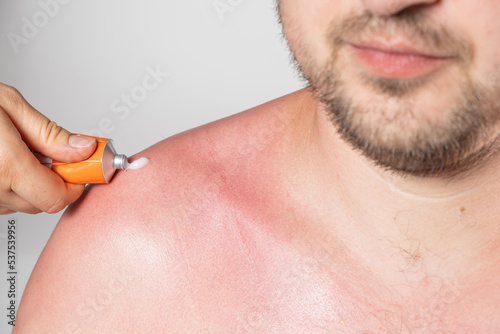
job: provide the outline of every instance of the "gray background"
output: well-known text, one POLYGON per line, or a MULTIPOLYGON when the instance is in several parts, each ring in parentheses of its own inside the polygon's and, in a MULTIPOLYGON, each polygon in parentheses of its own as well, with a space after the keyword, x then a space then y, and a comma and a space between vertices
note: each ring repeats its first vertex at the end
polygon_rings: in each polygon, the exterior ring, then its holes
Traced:
MULTIPOLYGON (((0 2, 0 82, 15 86, 35 108, 72 132, 104 135, 114 140, 115 146, 120 153, 131 155, 171 135, 249 108, 293 91, 303 86, 289 64, 288 52, 275 17, 273 0, 190 0, 142 1, 52 0, 6 1, 0 2), (152 68, 169 74, 154 88, 141 95, 142 80, 152 68), (121 101, 123 94, 134 95, 137 102, 125 112, 121 101), (15 47, 13 39, 23 42, 15 47)), ((16 215, 0 216, 0 297, 2 307, 7 304, 6 261, 6 226, 9 218, 17 218, 17 237, 18 301, 39 255, 61 215, 16 215)), ((10 332, 5 315, 0 312, 0 333, 10 332)))

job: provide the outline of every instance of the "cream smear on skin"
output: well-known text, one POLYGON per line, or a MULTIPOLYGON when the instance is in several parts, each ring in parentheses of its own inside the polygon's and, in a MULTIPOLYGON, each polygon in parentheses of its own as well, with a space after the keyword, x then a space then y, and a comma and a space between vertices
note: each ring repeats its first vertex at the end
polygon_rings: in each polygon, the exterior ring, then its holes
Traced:
POLYGON ((125 170, 137 170, 142 168, 148 164, 150 160, 144 157, 142 157, 137 160, 136 160, 131 163, 127 162, 125 168, 125 170))

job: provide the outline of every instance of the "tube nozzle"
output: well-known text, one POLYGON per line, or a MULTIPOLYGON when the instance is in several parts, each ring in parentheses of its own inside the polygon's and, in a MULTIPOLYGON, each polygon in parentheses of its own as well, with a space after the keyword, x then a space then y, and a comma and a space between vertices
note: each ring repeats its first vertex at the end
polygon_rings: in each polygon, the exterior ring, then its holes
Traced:
POLYGON ((128 164, 128 160, 127 156, 120 154, 118 154, 114 156, 113 161, 113 167, 116 169, 124 170, 127 168, 128 164))

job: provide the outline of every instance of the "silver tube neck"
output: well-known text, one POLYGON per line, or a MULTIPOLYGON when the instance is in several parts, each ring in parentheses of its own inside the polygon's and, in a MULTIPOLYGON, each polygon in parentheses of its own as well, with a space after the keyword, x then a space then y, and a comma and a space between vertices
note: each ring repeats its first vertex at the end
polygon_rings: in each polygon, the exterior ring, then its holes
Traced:
POLYGON ((124 170, 127 166, 128 160, 127 156, 120 154, 116 154, 113 159, 113 167, 116 169, 124 170))

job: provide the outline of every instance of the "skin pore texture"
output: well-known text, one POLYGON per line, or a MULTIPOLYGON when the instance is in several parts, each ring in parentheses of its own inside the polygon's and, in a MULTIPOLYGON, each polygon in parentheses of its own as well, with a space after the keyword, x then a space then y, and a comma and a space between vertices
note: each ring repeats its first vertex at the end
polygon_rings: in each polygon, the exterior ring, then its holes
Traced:
POLYGON ((499 226, 500 158, 495 154, 498 132, 496 104, 500 32, 500 4, 495 1, 374 1, 282 0, 281 17, 290 48, 312 86, 241 113, 167 139, 136 155, 150 158, 150 164, 132 173, 118 172, 109 185, 92 187, 67 211, 55 229, 32 274, 21 303, 14 333, 479 333, 497 333, 500 329, 498 310, 500 303, 500 230, 499 226), (343 29, 346 41, 335 44, 335 24, 343 29), (392 146, 390 160, 379 156, 392 146))

